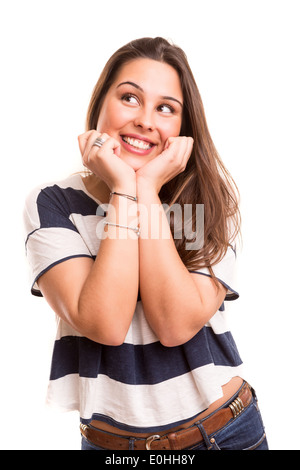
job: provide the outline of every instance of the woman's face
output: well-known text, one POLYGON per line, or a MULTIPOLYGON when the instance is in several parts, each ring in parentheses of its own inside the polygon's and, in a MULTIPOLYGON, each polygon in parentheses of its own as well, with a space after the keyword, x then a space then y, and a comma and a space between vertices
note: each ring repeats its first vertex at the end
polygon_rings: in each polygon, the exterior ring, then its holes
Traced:
POLYGON ((128 62, 123 65, 105 97, 100 113, 97 126, 97 131, 106 133, 121 143, 121 150, 120 157, 136 171, 163 151, 168 138, 179 136, 182 121, 183 99, 179 76, 175 69, 168 64, 148 59, 141 58, 128 62))

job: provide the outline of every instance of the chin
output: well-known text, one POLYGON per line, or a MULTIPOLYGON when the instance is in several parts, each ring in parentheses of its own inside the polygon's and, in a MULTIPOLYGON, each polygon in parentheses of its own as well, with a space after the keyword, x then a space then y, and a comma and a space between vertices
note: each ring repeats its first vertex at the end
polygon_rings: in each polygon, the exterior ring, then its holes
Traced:
POLYGON ((140 157, 136 158, 138 157, 125 156, 127 157, 121 157, 124 162, 132 168, 135 172, 139 170, 140 169, 152 159, 144 159, 140 157))

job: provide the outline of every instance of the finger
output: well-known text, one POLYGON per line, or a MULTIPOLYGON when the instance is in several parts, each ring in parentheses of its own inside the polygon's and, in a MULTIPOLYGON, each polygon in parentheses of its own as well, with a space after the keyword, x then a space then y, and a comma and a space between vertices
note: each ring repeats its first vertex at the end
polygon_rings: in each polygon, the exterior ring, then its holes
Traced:
POLYGON ((91 147, 95 147, 97 149, 95 154, 99 154, 99 151, 103 149, 104 149, 106 153, 109 150, 110 154, 114 154, 118 156, 120 156, 121 145, 118 141, 107 134, 105 133, 101 133, 99 137, 100 139, 100 145, 96 144, 94 139, 94 141, 91 147))
POLYGON ((90 154, 90 152, 96 150, 97 153, 106 143, 110 137, 108 134, 104 133, 98 133, 95 135, 90 136, 90 138, 87 144, 87 150, 90 154))
POLYGON ((96 133, 90 135, 86 147, 84 154, 83 159, 86 165, 88 165, 93 162, 96 163, 97 158, 103 158, 113 155, 120 156, 120 150, 121 144, 116 140, 105 133, 96 132, 96 133), (94 143, 100 138, 100 146, 94 143))
POLYGON ((176 138, 174 137, 168 137, 166 141, 164 146, 164 150, 168 149, 170 145, 174 142, 176 138))
POLYGON ((187 143, 186 154, 187 159, 189 159, 193 149, 194 141, 192 137, 188 137, 187 139, 187 143))
POLYGON ((82 141, 84 148, 82 154, 82 160, 86 167, 89 162, 90 158, 91 147, 92 149, 93 144, 98 137, 99 139, 100 133, 94 130, 90 132, 85 136, 84 134, 82 141))
POLYGON ((171 152, 169 155, 169 157, 177 166, 180 173, 184 171, 186 167, 189 157, 190 157, 193 145, 193 140, 191 137, 181 136, 174 139, 171 143, 170 148, 171 152))
POLYGON ((193 147, 194 140, 190 137, 188 137, 186 141, 186 146, 184 152, 182 161, 183 169, 184 170, 185 170, 187 163, 191 155, 193 147))
POLYGON ((95 132, 96 131, 90 130, 78 136, 78 141, 81 154, 83 154, 88 140, 91 134, 95 132))
POLYGON ((100 151, 101 151, 103 147, 109 139, 110 138, 108 134, 102 133, 95 131, 95 133, 91 134, 87 142, 84 154, 84 159, 88 165, 89 161, 90 163, 90 160, 96 157, 101 155, 100 151), (94 143, 98 140, 100 141, 100 145, 94 143))

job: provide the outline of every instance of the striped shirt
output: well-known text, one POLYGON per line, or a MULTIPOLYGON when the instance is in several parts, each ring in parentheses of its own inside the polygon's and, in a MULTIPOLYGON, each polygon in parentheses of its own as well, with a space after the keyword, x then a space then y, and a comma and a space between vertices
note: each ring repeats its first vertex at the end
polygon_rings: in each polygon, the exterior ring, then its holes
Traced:
MULTIPOLYGON (((161 431, 189 420, 222 396, 222 386, 235 376, 242 376, 242 361, 227 323, 224 303, 207 324, 187 343, 174 347, 166 347, 162 345, 149 325, 143 311, 142 300, 138 298, 133 318, 124 343, 119 346, 106 346, 84 337, 60 318, 54 345, 47 399, 48 403, 65 410, 78 410, 82 423, 87 424, 93 419, 100 420, 128 431, 143 432, 161 431)), ((99 247, 100 241, 98 228, 106 215, 101 203, 88 192, 80 175, 74 175, 60 182, 41 186, 32 191, 27 198, 24 213, 26 233, 26 252, 30 268, 31 291, 33 295, 42 296, 37 284, 38 277, 54 266, 73 257, 89 257, 95 260, 99 247)), ((229 248, 225 256, 214 268, 214 273, 227 290, 225 301, 237 299, 234 276, 236 258, 233 249, 229 248)), ((205 268, 195 271, 201 275, 209 275, 209 271, 205 268)))

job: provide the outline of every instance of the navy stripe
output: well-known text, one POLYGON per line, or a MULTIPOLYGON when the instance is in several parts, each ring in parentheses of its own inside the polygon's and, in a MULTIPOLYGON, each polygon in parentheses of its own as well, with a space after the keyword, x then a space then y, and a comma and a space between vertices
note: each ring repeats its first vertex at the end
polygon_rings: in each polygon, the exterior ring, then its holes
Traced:
POLYGON ((75 225, 71 222, 69 218, 72 213, 81 214, 82 216, 91 215, 96 215, 98 207, 98 204, 92 199, 82 190, 76 190, 72 188, 60 188, 57 184, 46 188, 41 191, 37 199, 37 205, 40 221, 40 228, 47 228, 52 227, 67 228, 77 232, 75 225))
POLYGON ((55 342, 51 370, 50 380, 54 380, 67 375, 77 373, 83 377, 96 378, 100 373, 120 382, 133 385, 144 384, 155 384, 179 376, 199 367, 211 364, 234 367, 242 363, 233 338, 230 332, 216 335, 210 327, 203 327, 197 335, 184 345, 170 348, 165 347, 158 342, 145 345, 134 345, 125 343, 120 346, 106 346, 92 341, 84 337, 66 336, 55 342))
POLYGON ((154 434, 161 431, 168 430, 171 428, 176 427, 191 420, 197 416, 200 413, 198 412, 193 416, 189 416, 188 418, 178 421, 159 426, 144 427, 138 426, 140 427, 128 425, 124 423, 117 421, 109 416, 97 413, 93 413, 91 417, 86 419, 80 417, 80 422, 84 424, 90 424, 92 420, 97 420, 109 424, 118 428, 119 429, 129 432, 135 432, 146 433, 153 432, 154 434))

